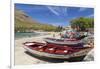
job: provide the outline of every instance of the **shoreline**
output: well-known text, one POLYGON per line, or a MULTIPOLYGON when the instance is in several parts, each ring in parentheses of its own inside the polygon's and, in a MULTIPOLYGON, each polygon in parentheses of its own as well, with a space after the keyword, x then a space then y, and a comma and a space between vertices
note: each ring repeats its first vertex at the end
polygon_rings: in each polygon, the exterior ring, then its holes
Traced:
MULTIPOLYGON (((35 35, 28 35, 28 36, 24 36, 24 37, 16 37, 16 34, 15 34, 15 38, 14 38, 15 40, 19 40, 19 39, 34 38, 34 37, 42 37, 42 36, 46 36, 49 37, 50 36, 50 37, 53 37, 53 33, 54 35, 58 36, 60 32, 36 32, 36 34, 35 35), (36 35, 37 34, 37 35, 36 35)), ((31 32, 32 33, 32 32, 31 32)))

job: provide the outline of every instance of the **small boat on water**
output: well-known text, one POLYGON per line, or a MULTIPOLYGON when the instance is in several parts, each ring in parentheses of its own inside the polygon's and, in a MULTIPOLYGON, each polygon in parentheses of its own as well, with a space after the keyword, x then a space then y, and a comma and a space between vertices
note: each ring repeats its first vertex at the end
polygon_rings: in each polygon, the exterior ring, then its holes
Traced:
POLYGON ((25 42, 23 47, 29 52, 33 54, 38 56, 50 58, 63 59, 69 59, 70 58, 83 56, 87 55, 87 53, 94 47, 88 47, 76 46, 78 47, 72 46, 65 46, 67 45, 62 46, 53 44, 49 44, 36 42, 25 42))
POLYGON ((70 38, 62 39, 50 38, 44 38, 44 41, 50 44, 54 44, 63 45, 72 45, 76 46, 76 45, 84 43, 81 41, 83 40, 73 39, 68 39, 70 38))

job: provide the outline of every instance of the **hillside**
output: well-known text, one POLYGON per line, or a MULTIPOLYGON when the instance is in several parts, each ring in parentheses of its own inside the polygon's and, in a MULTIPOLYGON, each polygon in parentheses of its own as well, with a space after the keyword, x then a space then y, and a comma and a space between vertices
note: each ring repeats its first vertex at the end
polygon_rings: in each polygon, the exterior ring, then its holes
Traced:
POLYGON ((32 30, 36 30, 49 31, 55 31, 57 27, 52 25, 40 23, 39 22, 34 20, 29 16, 22 11, 17 9, 15 9, 15 19, 14 17, 15 21, 15 32, 19 32, 17 31, 22 32, 24 32, 32 30))

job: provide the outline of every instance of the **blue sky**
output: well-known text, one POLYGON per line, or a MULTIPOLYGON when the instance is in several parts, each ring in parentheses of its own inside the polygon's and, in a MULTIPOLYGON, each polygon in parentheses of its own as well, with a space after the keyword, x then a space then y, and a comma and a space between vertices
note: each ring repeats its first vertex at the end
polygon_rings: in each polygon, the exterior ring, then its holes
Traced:
POLYGON ((15 8, 18 9, 22 10, 23 12, 32 17, 32 19, 33 19, 41 23, 51 24, 56 26, 60 26, 58 25, 63 26, 68 26, 70 24, 70 20, 75 18, 83 16, 84 17, 92 17, 93 19, 94 15, 94 9, 93 8, 79 7, 72 7, 60 6, 56 6, 42 5, 38 5, 24 4, 15 4, 15 8))

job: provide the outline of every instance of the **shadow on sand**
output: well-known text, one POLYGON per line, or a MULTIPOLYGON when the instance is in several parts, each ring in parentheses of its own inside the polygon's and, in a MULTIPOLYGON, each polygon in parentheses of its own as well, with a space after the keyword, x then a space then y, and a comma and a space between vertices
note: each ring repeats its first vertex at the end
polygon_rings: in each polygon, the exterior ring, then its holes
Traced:
POLYGON ((31 52, 25 51, 26 54, 38 59, 41 60, 52 63, 58 63, 71 62, 82 62, 84 57, 86 56, 77 57, 75 58, 65 59, 60 59, 50 58, 42 57, 29 53, 31 52))

